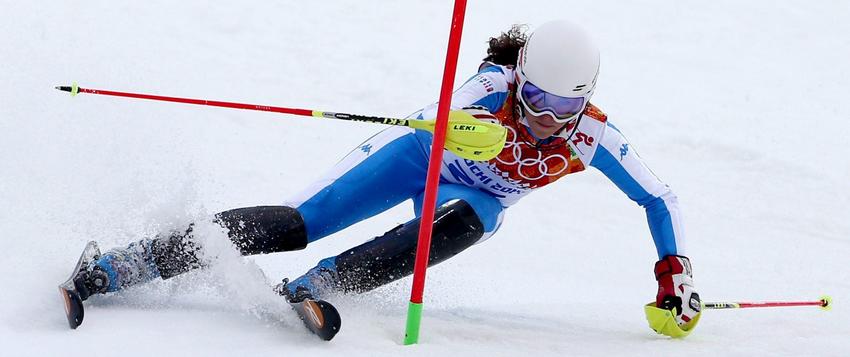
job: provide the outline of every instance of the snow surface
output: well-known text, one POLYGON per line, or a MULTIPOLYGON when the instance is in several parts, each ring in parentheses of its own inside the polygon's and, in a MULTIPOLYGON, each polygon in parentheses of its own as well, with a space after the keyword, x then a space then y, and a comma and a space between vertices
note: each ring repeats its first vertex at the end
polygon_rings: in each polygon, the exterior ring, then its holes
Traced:
POLYGON ((410 279, 404 280, 363 296, 335 298, 344 319, 342 332, 329 344, 309 335, 268 287, 283 277, 298 276, 318 260, 358 244, 412 217, 409 202, 298 252, 241 259, 212 232, 207 238, 221 261, 212 269, 90 300, 83 327, 69 331, 55 286, 65 278, 87 240, 98 240, 105 249, 232 207, 277 203, 304 186, 379 127, 369 124, 322 121, 272 114, 92 96, 70 97, 51 88, 74 81, 89 87, 391 116, 405 115, 437 98, 452 7, 451 1, 314 1, 310 2, 100 1, 4 1, 0 2, 0 233, 0 356, 165 355, 297 355, 301 356, 444 355, 850 355, 850 293, 848 195, 850 114, 850 3, 843 1, 535 1, 472 1, 468 7, 457 82, 471 76, 484 52, 486 39, 516 23, 538 24, 557 17, 579 18, 598 40, 604 54, 595 103, 605 110, 657 173, 676 190, 684 209, 697 290, 710 301, 813 299, 830 292, 836 305, 828 314, 813 308, 707 311, 695 333, 681 341, 656 336, 645 324, 641 305, 655 297, 652 264, 656 259, 643 212, 596 171, 573 175, 530 196, 510 209, 496 237, 429 271, 421 345, 401 346, 410 279))

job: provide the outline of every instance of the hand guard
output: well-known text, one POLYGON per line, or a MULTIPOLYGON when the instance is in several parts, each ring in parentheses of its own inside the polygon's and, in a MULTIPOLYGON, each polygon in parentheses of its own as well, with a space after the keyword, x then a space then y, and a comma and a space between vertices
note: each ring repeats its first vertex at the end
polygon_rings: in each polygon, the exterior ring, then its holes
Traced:
POLYGON ((693 285, 691 265, 687 257, 670 255, 666 256, 655 264, 655 273, 659 288, 654 306, 648 305, 646 311, 650 325, 656 332, 673 337, 684 337, 694 328, 699 319, 701 307, 701 300, 693 285))
MULTIPOLYGON (((465 159, 476 161, 487 161, 493 159, 503 150, 507 137, 507 129, 499 124, 499 120, 485 109, 476 108, 465 108, 461 110, 454 110, 449 112, 449 122, 445 142, 445 148, 465 159)), ((424 130, 435 133, 436 120, 414 120, 407 123, 411 128, 424 130)))

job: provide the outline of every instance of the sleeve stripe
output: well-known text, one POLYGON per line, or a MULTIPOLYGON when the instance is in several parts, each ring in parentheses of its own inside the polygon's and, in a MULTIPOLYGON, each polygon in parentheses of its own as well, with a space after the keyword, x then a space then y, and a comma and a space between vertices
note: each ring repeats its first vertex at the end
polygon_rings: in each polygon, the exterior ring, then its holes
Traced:
POLYGON ((678 248, 677 236, 674 232, 672 213, 669 209, 666 200, 662 197, 658 197, 646 206, 647 219, 651 234, 655 242, 657 252, 659 258, 669 255, 684 255, 683 250, 678 248))

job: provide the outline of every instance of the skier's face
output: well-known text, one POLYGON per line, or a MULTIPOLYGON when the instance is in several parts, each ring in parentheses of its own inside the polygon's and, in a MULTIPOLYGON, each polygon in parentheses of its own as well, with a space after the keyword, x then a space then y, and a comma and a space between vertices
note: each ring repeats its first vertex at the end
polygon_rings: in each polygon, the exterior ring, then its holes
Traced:
POLYGON ((518 111, 524 115, 531 130, 537 138, 547 138, 553 135, 565 127, 570 127, 575 124, 580 113, 583 109, 586 98, 582 97, 563 97, 546 92, 529 81, 523 73, 522 67, 520 65, 515 72, 517 85, 518 111))
POLYGON ((530 127, 536 137, 541 138, 546 138, 553 135, 566 124, 556 122, 550 114, 541 114, 537 115, 526 111, 525 116, 530 127))

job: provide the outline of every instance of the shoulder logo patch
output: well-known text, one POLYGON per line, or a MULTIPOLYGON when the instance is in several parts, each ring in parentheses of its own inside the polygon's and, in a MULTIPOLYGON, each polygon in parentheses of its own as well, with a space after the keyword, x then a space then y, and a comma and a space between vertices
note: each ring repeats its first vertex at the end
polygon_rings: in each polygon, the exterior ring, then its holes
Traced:
POLYGON ((591 103, 588 103, 583 113, 583 114, 603 123, 607 121, 607 115, 603 112, 597 107, 591 103))

